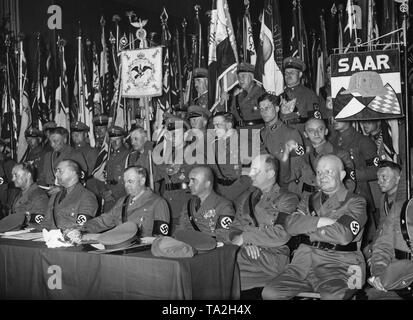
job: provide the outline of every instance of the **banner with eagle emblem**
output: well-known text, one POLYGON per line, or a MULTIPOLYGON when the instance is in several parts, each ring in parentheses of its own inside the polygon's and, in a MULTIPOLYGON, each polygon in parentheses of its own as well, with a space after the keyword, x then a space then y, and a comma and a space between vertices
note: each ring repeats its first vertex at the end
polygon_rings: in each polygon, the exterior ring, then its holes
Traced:
POLYGON ((150 48, 130 50, 126 50, 121 53, 121 95, 124 97, 133 98, 162 96, 162 47, 153 47, 150 48))

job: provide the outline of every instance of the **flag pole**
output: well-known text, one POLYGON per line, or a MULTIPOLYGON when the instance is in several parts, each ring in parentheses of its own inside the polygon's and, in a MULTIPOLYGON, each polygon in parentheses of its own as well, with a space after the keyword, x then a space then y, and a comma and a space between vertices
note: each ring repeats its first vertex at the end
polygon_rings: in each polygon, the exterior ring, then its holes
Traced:
POLYGON ((406 177, 407 195, 407 199, 410 199, 411 187, 411 176, 410 171, 411 167, 410 164, 410 141, 409 134, 410 117, 409 98, 408 91, 409 93, 408 84, 408 58, 407 35, 407 28, 409 8, 408 5, 408 1, 405 0, 400 6, 400 10, 403 15, 403 24, 402 28, 403 32, 403 42, 404 68, 404 97, 406 109, 405 114, 405 122, 406 124, 405 129, 406 139, 405 143, 406 153, 406 177))
POLYGON ((7 93, 9 108, 9 112, 11 112, 11 118, 10 143, 10 149, 11 157, 14 161, 15 160, 16 152, 15 148, 14 133, 17 128, 15 128, 16 123, 17 124, 15 111, 16 113, 15 107, 13 107, 10 78, 10 49, 11 43, 10 36, 6 35, 5 39, 6 53, 6 67, 7 89, 7 93))

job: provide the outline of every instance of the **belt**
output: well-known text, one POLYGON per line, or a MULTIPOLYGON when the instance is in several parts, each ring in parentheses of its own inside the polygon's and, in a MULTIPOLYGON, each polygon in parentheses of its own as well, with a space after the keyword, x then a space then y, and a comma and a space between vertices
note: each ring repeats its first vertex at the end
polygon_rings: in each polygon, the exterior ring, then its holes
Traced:
POLYGON ((217 183, 224 186, 229 186, 233 184, 237 179, 232 179, 234 180, 228 179, 222 179, 216 178, 217 183))
POLYGON ((184 182, 180 182, 182 183, 166 183, 165 186, 165 190, 169 191, 178 190, 187 190, 188 188, 188 183, 184 182))
POLYGON ((404 251, 396 249, 394 250, 395 252, 395 258, 399 260, 411 260, 412 256, 413 255, 409 252, 404 251))
POLYGON ((316 192, 318 190, 316 186, 308 185, 310 184, 303 183, 302 191, 304 191, 312 193, 316 192))
POLYGON ((357 243, 353 242, 350 243, 346 245, 333 244, 325 242, 318 242, 320 241, 311 242, 309 236, 305 235, 301 235, 301 243, 320 249, 325 250, 345 251, 349 252, 353 251, 357 251, 357 243))
POLYGON ((260 119, 255 119, 257 120, 242 120, 238 121, 238 126, 241 127, 257 125, 261 124, 263 125, 265 124, 264 120, 260 119))

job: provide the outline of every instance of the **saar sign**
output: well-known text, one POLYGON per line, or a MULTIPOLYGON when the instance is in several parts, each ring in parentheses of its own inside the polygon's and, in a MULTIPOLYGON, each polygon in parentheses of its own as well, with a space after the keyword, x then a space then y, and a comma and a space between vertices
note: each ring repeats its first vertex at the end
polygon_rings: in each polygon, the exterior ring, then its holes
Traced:
POLYGON ((331 91, 333 102, 333 112, 335 119, 346 120, 369 120, 399 118, 403 116, 402 107, 401 83, 400 70, 400 55, 398 50, 388 50, 384 51, 358 52, 331 55, 331 91))

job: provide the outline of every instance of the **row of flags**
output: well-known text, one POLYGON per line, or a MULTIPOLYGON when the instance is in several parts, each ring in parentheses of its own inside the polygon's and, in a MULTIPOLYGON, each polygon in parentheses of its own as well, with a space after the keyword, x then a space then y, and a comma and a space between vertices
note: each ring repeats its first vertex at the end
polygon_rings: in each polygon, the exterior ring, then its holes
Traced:
MULTIPOLYGON (((254 42, 253 25, 249 11, 250 1, 244 0, 245 11, 239 28, 240 37, 235 35, 227 0, 213 0, 208 28, 202 28, 199 6, 195 8, 195 33, 188 44, 187 24, 185 20, 170 33, 168 26, 168 18, 165 8, 161 15, 163 58, 163 95, 150 101, 150 108, 155 113, 150 115, 155 122, 155 128, 161 136, 163 112, 177 112, 193 102, 195 95, 192 76, 194 68, 207 66, 209 74, 209 109, 214 109, 220 101, 221 94, 230 90, 237 84, 236 67, 241 60, 255 65, 255 79, 263 85, 265 90, 279 94, 283 92, 282 59, 287 56, 298 56, 308 65, 306 73, 307 85, 318 93, 325 84, 326 61, 334 46, 340 53, 353 49, 365 24, 370 49, 374 49, 379 42, 376 38, 397 28, 397 19, 394 0, 383 0, 385 21, 379 29, 376 11, 376 0, 369 0, 358 5, 352 0, 347 0, 345 7, 334 4, 320 15, 320 36, 312 34, 309 40, 303 17, 302 0, 293 0, 291 30, 281 29, 280 0, 266 0, 260 15, 259 40, 254 42), (283 51, 283 44, 286 40, 290 43, 287 52, 283 51), (207 31, 208 45, 203 39, 207 31)), ((69 92, 65 51, 65 41, 58 37, 55 58, 49 48, 43 56, 39 38, 35 55, 36 69, 30 93, 22 42, 19 42, 19 63, 10 61, 9 86, 5 80, 2 96, 2 114, 4 127, 8 126, 14 142, 17 159, 23 159, 25 153, 24 130, 31 126, 41 128, 49 120, 70 130, 70 121, 79 120, 86 123, 90 128, 89 138, 94 146, 92 116, 103 113, 109 115, 111 123, 130 130, 136 106, 142 107, 142 103, 122 98, 120 94, 121 68, 118 55, 121 48, 134 49, 135 39, 132 32, 121 37, 118 28, 115 33, 116 37, 105 29, 105 20, 101 18, 101 35, 98 44, 87 42, 79 34, 77 44, 77 54, 73 81, 75 90, 69 92), (17 64, 22 76, 17 78, 17 64)), ((396 42, 397 34, 393 34, 379 41, 396 42)), ((133 15, 129 14, 132 26, 133 15)), ((7 130, 2 128, 2 137, 7 130)))

